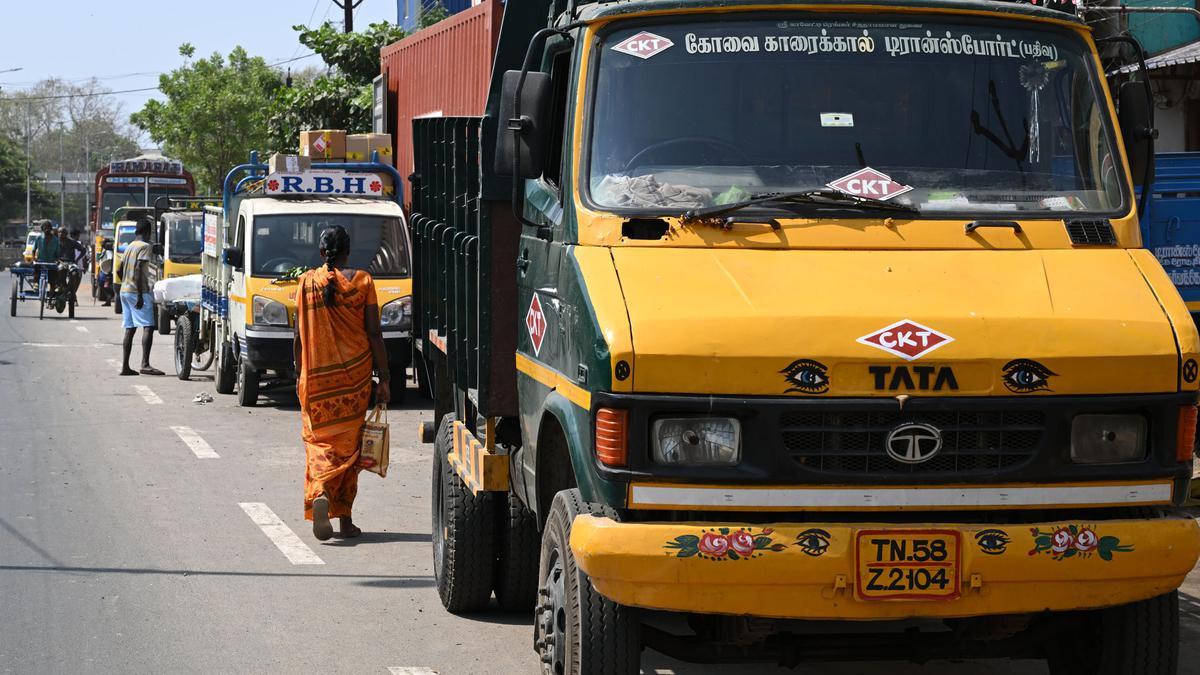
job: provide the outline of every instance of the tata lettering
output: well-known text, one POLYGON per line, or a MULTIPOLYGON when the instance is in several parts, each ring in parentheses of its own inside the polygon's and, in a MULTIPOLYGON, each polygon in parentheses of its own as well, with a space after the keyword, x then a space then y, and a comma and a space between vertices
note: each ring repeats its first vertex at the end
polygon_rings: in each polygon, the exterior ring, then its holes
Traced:
POLYGON ((909 367, 902 365, 894 367, 884 366, 868 366, 868 371, 873 377, 875 390, 936 391, 949 390, 953 391, 959 389, 952 367, 916 366, 909 367))
POLYGON ((268 195, 299 195, 303 194, 324 195, 383 196, 383 183, 377 176, 369 174, 353 174, 337 171, 330 172, 290 174, 279 173, 269 175, 264 181, 264 192, 268 195))

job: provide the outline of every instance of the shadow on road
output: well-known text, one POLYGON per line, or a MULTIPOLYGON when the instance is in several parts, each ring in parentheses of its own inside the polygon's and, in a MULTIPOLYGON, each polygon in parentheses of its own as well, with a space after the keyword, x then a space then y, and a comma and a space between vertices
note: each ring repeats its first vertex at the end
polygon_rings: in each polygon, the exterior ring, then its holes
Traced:
POLYGON ((384 587, 429 587, 434 585, 433 577, 426 576, 401 576, 325 573, 279 572, 259 572, 216 570, 145 568, 63 566, 0 565, 0 572, 12 572, 59 573, 93 575, 101 574, 178 576, 287 578, 304 577, 357 579, 365 581, 355 582, 361 585, 380 585, 384 587))
POLYGON ((354 539, 347 539, 325 542, 323 546, 340 547, 352 547, 364 544, 402 542, 431 543, 431 535, 420 533, 386 532, 370 532, 364 531, 360 536, 354 539))

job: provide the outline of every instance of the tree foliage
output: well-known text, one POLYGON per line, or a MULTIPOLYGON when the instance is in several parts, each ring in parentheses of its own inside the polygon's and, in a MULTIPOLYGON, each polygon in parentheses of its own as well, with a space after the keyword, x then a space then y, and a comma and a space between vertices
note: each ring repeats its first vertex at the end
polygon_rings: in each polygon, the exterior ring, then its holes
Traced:
POLYGON ((190 62, 160 77, 159 88, 167 101, 150 100, 141 111, 130 116, 132 123, 149 133, 154 141, 161 144, 165 154, 182 161, 193 173, 200 189, 213 190, 218 188, 229 169, 245 160, 251 150, 266 150, 270 144, 266 130, 270 103, 283 86, 279 73, 268 66, 263 58, 249 56, 243 48, 237 46, 226 58, 216 53, 206 59, 189 61, 195 50, 185 42, 179 53, 190 62))
POLYGON ((295 25, 301 44, 315 51, 330 68, 329 72, 307 81, 294 82, 291 87, 280 90, 271 108, 269 119, 271 147, 277 151, 295 152, 300 131, 308 129, 334 128, 356 133, 369 131, 371 123, 372 81, 380 72, 379 53, 383 47, 405 37, 404 30, 387 22, 370 24, 365 31, 346 34, 336 29, 333 24, 327 22, 315 29, 295 25))
POLYGON ((440 0, 434 0, 430 7, 422 6, 418 21, 419 28, 423 29, 431 26, 451 16, 440 0))
MULTIPOLYGON (((19 218, 24 220, 25 212, 26 184, 26 159, 22 146, 8 136, 0 133, 0 223, 19 218)), ((46 210, 53 203, 57 207, 57 199, 53 199, 38 180, 32 180, 31 185, 32 218, 37 218, 50 213, 46 210)), ((52 216, 57 220, 57 208, 52 216)))

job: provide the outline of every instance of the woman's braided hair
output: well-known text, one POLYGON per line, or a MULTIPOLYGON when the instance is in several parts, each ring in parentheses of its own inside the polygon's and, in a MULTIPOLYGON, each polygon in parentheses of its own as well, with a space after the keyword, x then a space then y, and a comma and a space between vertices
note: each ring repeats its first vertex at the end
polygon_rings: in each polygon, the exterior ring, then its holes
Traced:
POLYGON ((333 276, 335 268, 334 263, 337 258, 349 252, 350 248, 350 238, 346 229, 340 225, 334 225, 323 230, 320 235, 319 246, 324 255, 326 268, 329 273, 329 281, 324 290, 324 304, 330 308, 336 304, 336 284, 333 276))

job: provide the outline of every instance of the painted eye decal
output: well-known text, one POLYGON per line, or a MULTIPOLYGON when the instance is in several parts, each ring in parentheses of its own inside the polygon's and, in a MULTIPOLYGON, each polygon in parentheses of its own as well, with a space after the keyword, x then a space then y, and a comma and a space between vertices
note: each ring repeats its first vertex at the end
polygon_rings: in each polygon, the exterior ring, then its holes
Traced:
POLYGON ((805 554, 814 557, 818 557, 825 553, 830 545, 830 533, 822 529, 816 528, 812 528, 799 533, 794 544, 805 554))
POLYGON ((798 392, 812 394, 820 394, 828 391, 830 382, 827 367, 819 362, 807 359, 798 359, 779 372, 784 375, 789 387, 785 392, 798 392))
POLYGON ((1029 359, 1015 359, 1004 365, 1002 378, 1005 385, 1009 390, 1015 393, 1027 393, 1044 390, 1049 391, 1049 378, 1056 374, 1040 363, 1029 359))
POLYGON ((976 542, 983 553, 989 555, 999 555, 1004 553, 1011 540, 1007 533, 999 529, 988 529, 977 532, 975 535, 976 542))

